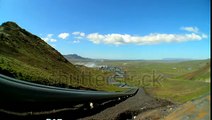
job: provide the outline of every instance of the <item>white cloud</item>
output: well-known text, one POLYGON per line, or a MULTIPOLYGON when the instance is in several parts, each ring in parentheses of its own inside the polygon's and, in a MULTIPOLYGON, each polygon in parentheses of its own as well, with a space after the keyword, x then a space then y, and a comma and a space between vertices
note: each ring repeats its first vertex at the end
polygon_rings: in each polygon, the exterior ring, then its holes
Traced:
POLYGON ((80 40, 77 39, 72 42, 74 43, 77 44, 75 43, 80 43, 80 40))
POLYGON ((86 36, 85 35, 85 33, 81 32, 75 32, 71 33, 74 35, 78 35, 82 37, 86 36))
POLYGON ((40 39, 42 39, 46 42, 57 42, 57 40, 53 38, 52 39, 53 34, 47 34, 46 37, 42 38, 40 39))
POLYGON ((54 34, 47 34, 47 37, 51 38, 53 35, 54 34))
POLYGON ((209 37, 205 34, 202 34, 202 38, 207 38, 209 37))
POLYGON ((50 39, 50 42, 57 42, 57 40, 55 39, 50 39))
POLYGON ((80 39, 85 38, 95 44, 102 44, 100 43, 107 44, 112 44, 116 45, 127 44, 148 45, 163 43, 178 42, 194 41, 198 41, 208 37, 206 34, 197 32, 200 30, 196 27, 182 27, 181 29, 191 32, 193 33, 175 34, 157 33, 151 33, 147 35, 142 36, 138 36, 127 34, 114 34, 116 33, 109 34, 105 34, 93 33, 85 35, 83 32, 74 32, 71 34, 75 35, 75 39, 79 40, 80 39))
POLYGON ((189 41, 202 40, 202 39, 207 36, 199 35, 194 33, 188 34, 165 34, 155 33, 143 36, 134 36, 127 34, 107 34, 105 35, 97 33, 91 33, 86 36, 88 40, 96 44, 102 43, 107 44, 113 44, 117 45, 124 44, 133 44, 144 45, 148 45, 160 43, 164 42, 168 43, 169 42, 184 42, 189 41))
POLYGON ((198 33, 199 31, 200 30, 196 27, 181 27, 181 29, 186 31, 191 32, 198 33))
POLYGON ((57 36, 62 39, 66 39, 69 35, 69 33, 61 33, 57 36))
POLYGON ((83 37, 79 36, 75 36, 77 37, 73 37, 78 40, 83 39, 83 37))
POLYGON ((74 39, 73 43, 80 43, 80 40, 86 37, 85 34, 86 33, 80 32, 73 32, 72 34, 74 35, 75 41, 74 39))

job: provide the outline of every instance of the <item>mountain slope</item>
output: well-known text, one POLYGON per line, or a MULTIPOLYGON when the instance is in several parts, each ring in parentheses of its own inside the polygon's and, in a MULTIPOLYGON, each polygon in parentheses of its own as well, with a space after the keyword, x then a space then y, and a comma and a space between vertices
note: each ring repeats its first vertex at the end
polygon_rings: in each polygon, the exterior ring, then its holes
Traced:
POLYGON ((206 80, 210 80, 210 63, 206 63, 204 66, 195 71, 185 74, 179 77, 181 78, 189 80, 201 80, 205 81, 206 80))
POLYGON ((34 35, 19 27, 16 23, 12 22, 5 22, 7 23, 3 23, 0 27, 0 54, 1 57, 0 62, 0 72, 4 74, 8 74, 13 77, 25 80, 32 80, 38 82, 45 82, 51 84, 63 83, 63 79, 57 78, 58 80, 53 83, 52 81, 55 77, 54 73, 59 75, 64 74, 70 74, 77 75, 79 74, 79 70, 73 65, 66 60, 60 53, 50 46, 38 37, 34 35))

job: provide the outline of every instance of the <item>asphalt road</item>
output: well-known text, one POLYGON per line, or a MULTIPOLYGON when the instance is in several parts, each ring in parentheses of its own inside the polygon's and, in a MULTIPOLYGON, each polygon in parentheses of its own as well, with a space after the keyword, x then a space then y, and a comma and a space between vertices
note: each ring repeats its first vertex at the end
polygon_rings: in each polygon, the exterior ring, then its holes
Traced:
POLYGON ((82 90, 72 89, 62 88, 50 86, 42 85, 24 81, 19 80, 15 79, 2 75, 0 75, 0 93, 1 97, 0 101, 13 102, 19 102, 17 101, 24 102, 62 102, 79 103, 90 102, 103 101, 125 97, 129 97, 133 95, 137 92, 138 88, 133 88, 126 90, 128 91, 120 92, 108 92, 100 91, 82 90))

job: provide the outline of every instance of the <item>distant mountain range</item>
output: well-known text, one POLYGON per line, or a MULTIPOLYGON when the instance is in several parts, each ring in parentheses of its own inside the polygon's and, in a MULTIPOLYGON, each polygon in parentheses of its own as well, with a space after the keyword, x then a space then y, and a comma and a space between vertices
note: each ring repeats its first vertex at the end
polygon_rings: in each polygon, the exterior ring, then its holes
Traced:
MULTIPOLYGON (((110 59, 96 59, 86 58, 76 54, 70 54, 66 55, 63 55, 65 58, 71 61, 77 61, 75 60, 84 61, 91 61, 98 60, 96 61, 101 60, 110 60, 110 59)), ((160 60, 165 61, 189 61, 194 59, 184 58, 164 58, 160 60)), ((128 61, 138 61, 143 60, 145 59, 141 59, 129 60, 126 59, 128 61)), ((119 61, 125 61, 125 59, 120 59, 119 61)), ((114 59, 111 59, 111 61, 112 60, 114 59)), ((157 59, 156 61, 158 61, 157 59)))
POLYGON ((161 60, 170 61, 187 61, 192 60, 194 59, 186 58, 164 58, 161 60))
POLYGON ((76 54, 69 54, 67 55, 62 55, 67 59, 75 59, 88 60, 92 60, 89 58, 82 57, 76 54))

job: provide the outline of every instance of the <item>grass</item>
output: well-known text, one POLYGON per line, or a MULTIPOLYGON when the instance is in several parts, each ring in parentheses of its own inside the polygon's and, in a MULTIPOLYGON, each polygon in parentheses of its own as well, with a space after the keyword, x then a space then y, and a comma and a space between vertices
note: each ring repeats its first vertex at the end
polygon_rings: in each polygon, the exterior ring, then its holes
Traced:
POLYGON ((107 61, 97 63, 100 65, 102 64, 105 65, 118 66, 123 68, 126 72, 128 76, 127 78, 123 79, 117 79, 118 81, 125 82, 130 85, 136 86, 144 88, 146 92, 156 97, 165 99, 178 103, 183 103, 196 98, 202 95, 207 94, 209 93, 210 89, 210 85, 207 81, 206 83, 205 80, 210 80, 210 61, 208 60, 192 60, 194 61, 175 62, 153 61, 107 61), (187 76, 191 74, 193 79, 188 79, 187 76))
POLYGON ((204 66, 197 70, 183 75, 178 77, 180 79, 196 80, 201 81, 205 81, 210 80, 210 64, 209 63, 205 65, 204 66))
POLYGON ((197 81, 181 80, 167 80, 162 82, 162 86, 152 87, 154 86, 145 87, 145 90, 150 94, 160 98, 167 99, 174 102, 181 103, 188 102, 186 101, 192 100, 202 95, 207 94, 209 93, 210 89, 210 84, 203 82, 197 81))
POLYGON ((24 80, 41 84, 70 88, 85 89, 99 90, 108 91, 123 91, 124 89, 111 85, 110 86, 107 82, 107 77, 111 74, 106 72, 90 68, 84 67, 77 68, 80 72, 76 75, 65 73, 61 70, 54 70, 44 69, 32 66, 25 63, 16 59, 11 58, 0 55, 0 72, 3 74, 22 80, 24 80))

